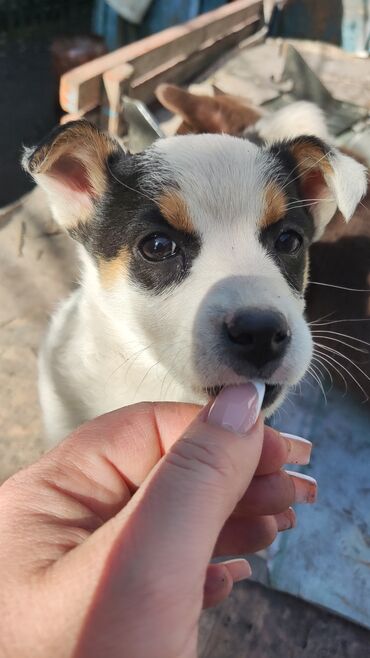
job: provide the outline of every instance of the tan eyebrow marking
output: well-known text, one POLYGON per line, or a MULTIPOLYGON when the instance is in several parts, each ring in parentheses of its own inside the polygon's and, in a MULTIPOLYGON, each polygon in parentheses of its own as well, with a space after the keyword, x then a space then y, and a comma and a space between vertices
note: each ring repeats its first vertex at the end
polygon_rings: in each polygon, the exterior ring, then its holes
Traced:
POLYGON ((276 182, 269 182, 265 189, 264 202, 264 212, 259 222, 260 228, 264 229, 281 219, 286 214, 287 206, 287 198, 283 190, 278 185, 276 182))
POLYGON ((186 202, 179 192, 173 190, 169 190, 165 192, 155 200, 164 218, 176 229, 190 233, 194 233, 195 229, 189 214, 186 202))
POLYGON ((124 246, 120 250, 118 254, 112 259, 99 259, 98 264, 99 275, 103 286, 106 289, 111 289, 117 280, 120 274, 126 273, 129 267, 130 259, 128 247, 124 246))

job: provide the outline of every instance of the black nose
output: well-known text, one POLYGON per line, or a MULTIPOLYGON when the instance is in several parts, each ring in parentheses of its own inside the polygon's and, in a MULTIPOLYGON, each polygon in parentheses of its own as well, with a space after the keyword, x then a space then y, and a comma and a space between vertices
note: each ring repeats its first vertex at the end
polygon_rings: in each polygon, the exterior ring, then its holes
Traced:
POLYGON ((228 341, 232 343, 234 352, 257 368, 261 368, 271 361, 283 356, 285 352, 290 339, 290 331, 286 318, 279 312, 269 309, 250 308, 238 312, 229 320, 225 324, 228 341))

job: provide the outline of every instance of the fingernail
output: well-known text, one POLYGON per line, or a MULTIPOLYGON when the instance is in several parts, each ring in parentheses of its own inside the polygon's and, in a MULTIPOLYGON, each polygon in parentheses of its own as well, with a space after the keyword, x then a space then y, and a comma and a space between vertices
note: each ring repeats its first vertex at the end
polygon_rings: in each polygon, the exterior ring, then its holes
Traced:
POLYGON ((263 400, 265 388, 264 384, 252 382, 248 382, 247 384, 225 387, 216 398, 209 411, 207 421, 211 424, 219 426, 231 431, 244 434, 253 427, 259 415, 263 400))
POLYGON ((248 561, 244 559, 237 558, 221 562, 225 566, 226 566, 234 582, 234 583, 249 578, 252 574, 252 570, 248 561))
POLYGON ((307 465, 310 460, 312 448, 312 442, 298 436, 287 433, 280 433, 287 440, 288 448, 288 457, 286 463, 290 464, 307 465))
POLYGON ((291 507, 282 513, 274 515, 277 523, 277 527, 279 532, 287 530, 295 527, 296 523, 296 516, 294 511, 291 507))
POLYGON ((317 483, 315 479, 307 475, 286 470, 285 473, 290 476, 294 484, 295 490, 295 503, 307 503, 311 504, 316 502, 317 496, 317 489, 318 491, 317 483))

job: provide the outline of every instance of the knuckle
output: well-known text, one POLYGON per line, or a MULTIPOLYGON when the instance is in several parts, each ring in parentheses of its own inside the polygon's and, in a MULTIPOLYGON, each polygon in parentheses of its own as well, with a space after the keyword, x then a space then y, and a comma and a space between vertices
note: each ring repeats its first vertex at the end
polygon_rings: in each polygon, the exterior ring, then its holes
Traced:
MULTIPOLYGON (((290 477, 284 473, 284 470, 266 477, 266 481, 263 488, 266 492, 267 498, 273 512, 284 510, 294 502, 295 494, 295 489, 290 477)), ((263 491, 261 486, 260 489, 260 494, 263 495, 263 491)))
POLYGON ((219 442, 206 439, 201 442, 195 438, 185 436, 174 444, 167 456, 168 461, 180 468, 187 470, 209 484, 213 484, 229 486, 231 482, 240 477, 240 469, 227 448, 219 442))

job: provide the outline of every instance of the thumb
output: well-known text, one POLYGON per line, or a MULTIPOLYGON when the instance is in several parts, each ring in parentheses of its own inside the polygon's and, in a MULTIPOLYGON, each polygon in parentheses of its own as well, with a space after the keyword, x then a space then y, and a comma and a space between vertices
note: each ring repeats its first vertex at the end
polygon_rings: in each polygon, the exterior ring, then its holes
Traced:
MULTIPOLYGON (((131 515, 134 507, 135 514, 129 522, 141 529, 144 544, 150 546, 150 553, 159 556, 167 572, 172 561, 181 560, 184 570, 187 565, 193 574, 197 565, 198 576, 205 570, 222 527, 249 485, 259 462, 263 440, 263 421, 256 422, 261 408, 264 391, 264 385, 249 383, 223 389, 210 408, 205 408, 163 458, 122 513, 131 515)), ((178 571, 176 577, 178 583, 178 571)))

